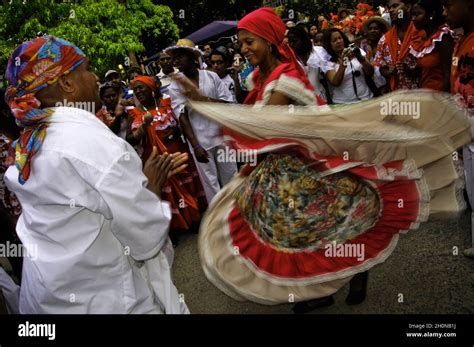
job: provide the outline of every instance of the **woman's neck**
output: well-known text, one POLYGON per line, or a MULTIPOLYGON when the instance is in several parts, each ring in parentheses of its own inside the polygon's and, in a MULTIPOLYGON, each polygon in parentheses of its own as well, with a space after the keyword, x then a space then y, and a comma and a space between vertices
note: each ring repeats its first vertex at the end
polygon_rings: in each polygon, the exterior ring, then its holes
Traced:
POLYGON ((437 28, 432 25, 429 25, 429 26, 423 29, 424 30, 426 34, 426 38, 428 38, 432 36, 436 31, 437 28))
POLYGON ((147 110, 154 109, 157 107, 158 103, 154 98, 150 98, 152 99, 147 100, 143 105, 147 110))
POLYGON ((265 81, 274 69, 280 64, 279 60, 272 55, 271 56, 260 64, 259 63, 260 73, 261 75, 264 81, 265 81))

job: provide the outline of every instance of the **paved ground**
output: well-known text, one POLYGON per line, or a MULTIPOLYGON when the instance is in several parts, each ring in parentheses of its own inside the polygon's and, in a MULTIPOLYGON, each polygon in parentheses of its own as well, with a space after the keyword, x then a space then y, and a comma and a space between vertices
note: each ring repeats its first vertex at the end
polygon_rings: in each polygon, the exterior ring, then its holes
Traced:
MULTIPOLYGON (((344 288, 335 295, 336 305, 312 312, 316 314, 383 314, 387 313, 400 314, 461 314, 474 313, 474 260, 462 256, 462 250, 470 245, 470 222, 467 212, 459 220, 435 221, 424 224, 420 229, 401 236, 397 248, 388 260, 370 271, 367 298, 365 302, 357 306, 347 306, 344 301, 348 288, 344 288), (459 255, 453 255, 453 247, 459 247, 459 255), (398 303, 399 294, 403 294, 404 302, 398 303)), ((182 237, 176 251, 174 269, 174 281, 179 291, 185 295, 186 302, 192 313, 207 314, 290 314, 292 305, 265 306, 248 302, 244 303, 237 302, 221 292, 206 279, 201 269, 197 248, 197 235, 188 234, 182 237)), ((6 312, 0 296, 0 313, 6 312)))
MULTIPOLYGON (((461 216, 460 220, 436 221, 425 223, 420 229, 401 236, 397 248, 386 262, 370 270, 366 301, 356 306, 347 306, 344 300, 349 290, 347 286, 335 295, 336 304, 313 312, 317 314, 383 314, 387 313, 398 314, 406 313, 415 314, 461 314, 474 313, 474 260, 462 256, 462 250, 470 245, 470 219, 467 213, 461 216), (454 246, 459 247, 459 255, 453 255, 454 246), (403 294, 404 303, 398 303, 399 294, 403 294)), ((179 245, 176 249, 174 269, 174 281, 179 291, 185 295, 185 300, 191 312, 202 314, 291 314, 292 305, 265 306, 249 302, 243 303, 235 301, 213 286, 205 277, 201 268, 197 248, 197 235, 188 234, 182 237, 179 245)))

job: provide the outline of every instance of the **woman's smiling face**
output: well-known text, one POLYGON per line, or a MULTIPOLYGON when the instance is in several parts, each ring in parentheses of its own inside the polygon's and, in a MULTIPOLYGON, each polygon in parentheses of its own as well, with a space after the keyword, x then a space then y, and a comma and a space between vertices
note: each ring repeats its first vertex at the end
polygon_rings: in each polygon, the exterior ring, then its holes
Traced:
POLYGON ((241 48, 241 52, 253 66, 257 66, 261 64, 268 56, 268 54, 271 54, 271 50, 269 48, 269 43, 265 40, 257 35, 243 29, 238 31, 238 40, 241 48))

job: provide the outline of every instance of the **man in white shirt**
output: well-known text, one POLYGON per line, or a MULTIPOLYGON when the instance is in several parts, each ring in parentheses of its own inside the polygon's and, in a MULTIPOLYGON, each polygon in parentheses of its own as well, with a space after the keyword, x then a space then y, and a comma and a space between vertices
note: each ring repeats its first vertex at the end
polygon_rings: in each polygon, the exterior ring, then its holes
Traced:
POLYGON ((168 228, 171 217, 169 204, 159 199, 157 193, 169 175, 182 169, 184 157, 156 156, 145 164, 144 175, 140 159, 131 146, 115 135, 92 113, 82 109, 86 104, 93 109, 100 104, 96 75, 89 71, 89 63, 83 52, 69 42, 50 36, 45 36, 24 44, 13 53, 7 68, 7 78, 10 82, 8 103, 17 120, 24 126, 28 125, 20 138, 16 148, 16 166, 10 166, 5 175, 5 183, 17 196, 24 210, 17 223, 17 233, 28 251, 36 250, 25 257, 19 302, 19 311, 26 314, 73 313, 171 313, 187 313, 187 307, 179 301, 176 289, 172 283, 168 264, 162 262, 164 247, 168 247, 168 228), (158 277, 173 294, 167 298, 155 291, 149 279, 158 277), (158 275, 149 271, 148 262, 167 265, 158 275), (31 70, 36 72, 36 77, 30 80, 31 70), (34 151, 28 146, 24 143, 34 144, 34 151))
MULTIPOLYGON (((231 61, 228 53, 226 47, 220 46, 212 51, 210 59, 212 71, 216 73, 220 77, 222 82, 229 91, 232 97, 232 103, 236 103, 236 86, 239 86, 239 80, 235 81, 230 74, 230 69, 231 61)), ((238 78, 236 73, 234 76, 238 78)))
POLYGON ((190 124, 191 131, 183 131, 192 148, 192 152, 196 161, 199 174, 209 203, 222 187, 228 183, 237 172, 237 166, 235 161, 229 160, 218 153, 229 153, 224 143, 221 135, 222 131, 220 125, 192 110, 188 110, 185 106, 187 99, 187 91, 179 81, 185 81, 199 96, 202 101, 232 102, 232 96, 217 74, 208 70, 198 69, 198 63, 202 55, 200 51, 196 49, 191 41, 185 39, 178 41, 176 46, 164 50, 172 55, 175 65, 181 72, 169 86, 168 93, 171 98, 173 110, 183 124, 190 124))

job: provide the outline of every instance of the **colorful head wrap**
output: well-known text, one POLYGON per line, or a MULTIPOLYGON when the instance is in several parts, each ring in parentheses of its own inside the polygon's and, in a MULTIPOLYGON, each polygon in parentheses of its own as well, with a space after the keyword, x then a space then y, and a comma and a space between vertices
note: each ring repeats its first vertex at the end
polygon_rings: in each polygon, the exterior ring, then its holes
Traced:
POLYGON ((157 87, 155 78, 148 76, 139 75, 133 79, 132 84, 131 82, 132 88, 133 88, 136 82, 141 82, 147 86, 154 92, 157 90, 157 87))
POLYGON ((7 89, 5 99, 19 125, 25 128, 17 141, 12 144, 15 150, 11 163, 14 160, 16 166, 19 171, 19 183, 24 184, 29 177, 31 169, 31 160, 40 148, 44 140, 49 123, 44 121, 54 111, 40 109, 41 102, 33 95, 37 92, 56 82, 60 76, 70 73, 85 60, 86 56, 80 49, 69 42, 52 36, 44 36, 22 44, 16 48, 9 60, 6 73, 6 77, 10 85, 7 89))
POLYGON ((298 71, 304 75, 305 73, 303 69, 298 62, 296 57, 289 45, 283 42, 285 35, 287 29, 282 19, 270 8, 260 8, 247 15, 238 22, 237 30, 243 29, 261 37, 266 40, 275 45, 282 58, 283 62, 292 62, 298 71))

